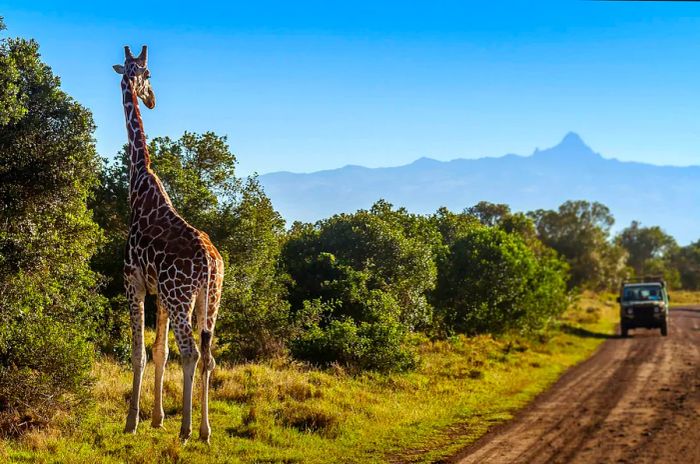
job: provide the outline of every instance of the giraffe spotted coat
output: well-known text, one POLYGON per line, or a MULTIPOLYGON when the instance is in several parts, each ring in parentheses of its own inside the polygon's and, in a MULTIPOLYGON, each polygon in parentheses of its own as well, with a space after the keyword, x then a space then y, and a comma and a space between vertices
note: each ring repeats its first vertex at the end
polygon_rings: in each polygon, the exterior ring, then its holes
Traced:
POLYGON ((156 340, 153 350, 153 356, 156 367, 154 411, 152 417, 152 425, 159 428, 163 423, 162 392, 164 369, 168 354, 167 333, 171 324, 180 352, 184 371, 183 412, 180 437, 186 441, 191 433, 192 387, 195 368, 201 357, 202 395, 202 421, 200 427, 200 439, 208 442, 210 434, 208 415, 208 392, 209 376, 215 365, 211 352, 211 343, 221 296, 224 270, 222 258, 207 235, 187 223, 176 211, 160 180, 152 170, 137 97, 149 108, 155 107, 155 97, 150 84, 150 72, 147 67, 147 50, 145 45, 137 58, 125 47, 125 65, 114 65, 114 70, 123 75, 121 86, 129 145, 129 201, 131 210, 129 231, 125 254, 124 274, 127 297, 129 302, 132 334, 132 363, 134 378, 129 412, 125 432, 135 432, 138 424, 141 381, 146 360, 144 340, 144 300, 146 293, 156 295, 156 340), (192 321, 193 312, 199 329, 200 347, 196 345, 192 321))

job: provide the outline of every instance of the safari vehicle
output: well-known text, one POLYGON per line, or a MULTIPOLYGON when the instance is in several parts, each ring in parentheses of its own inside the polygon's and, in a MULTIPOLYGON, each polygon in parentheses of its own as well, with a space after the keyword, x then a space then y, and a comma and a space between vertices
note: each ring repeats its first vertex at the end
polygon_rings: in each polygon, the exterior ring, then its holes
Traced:
POLYGON ((639 328, 659 328, 662 336, 667 336, 668 330, 668 316, 669 300, 666 283, 662 277, 642 277, 644 278, 629 279, 622 282, 620 290, 620 296, 616 299, 620 304, 620 332, 623 337, 627 337, 630 329, 639 328))

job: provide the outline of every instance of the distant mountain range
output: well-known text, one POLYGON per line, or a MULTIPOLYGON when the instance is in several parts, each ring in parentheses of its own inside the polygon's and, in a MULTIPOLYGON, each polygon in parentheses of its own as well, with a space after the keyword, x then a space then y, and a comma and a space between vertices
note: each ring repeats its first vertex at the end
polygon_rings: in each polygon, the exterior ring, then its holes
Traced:
POLYGON ((306 173, 276 172, 260 176, 260 180, 275 207, 287 221, 300 220, 310 222, 342 212, 349 212, 368 207, 381 198, 416 213, 431 213, 443 205, 456 212, 483 200, 510 205, 514 211, 527 211, 542 208, 551 210, 567 200, 583 199, 602 202, 610 208, 616 219, 616 229, 621 229, 636 219, 644 225, 659 225, 683 244, 700 239, 700 166, 680 167, 662 166, 604 158, 587 146, 577 134, 569 132, 557 146, 544 150, 537 150, 530 156, 509 155, 476 159, 457 159, 445 162, 423 157, 408 165, 385 168, 372 168, 350 165, 338 169, 306 173))

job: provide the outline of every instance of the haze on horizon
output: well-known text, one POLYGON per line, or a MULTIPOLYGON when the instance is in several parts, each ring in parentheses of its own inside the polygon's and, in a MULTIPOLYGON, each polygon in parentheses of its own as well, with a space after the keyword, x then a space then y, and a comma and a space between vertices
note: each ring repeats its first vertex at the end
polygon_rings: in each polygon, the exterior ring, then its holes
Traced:
POLYGON ((122 46, 148 44, 158 107, 143 114, 149 136, 180 136, 184 130, 225 133, 240 162, 240 173, 282 171, 309 172, 355 164, 369 167, 406 165, 421 157, 443 160, 531 153, 535 148, 555 145, 568 131, 575 131, 606 157, 664 165, 700 165, 700 98, 698 49, 700 42, 700 3, 550 1, 481 3, 441 2, 439 8, 428 2, 360 2, 334 7, 321 2, 209 2, 193 7, 191 3, 154 0, 140 10, 85 1, 0 1, 0 16, 4 16, 9 35, 38 39, 45 60, 62 79, 64 89, 95 113, 99 153, 112 157, 125 141, 118 79, 110 66, 123 60, 122 46))

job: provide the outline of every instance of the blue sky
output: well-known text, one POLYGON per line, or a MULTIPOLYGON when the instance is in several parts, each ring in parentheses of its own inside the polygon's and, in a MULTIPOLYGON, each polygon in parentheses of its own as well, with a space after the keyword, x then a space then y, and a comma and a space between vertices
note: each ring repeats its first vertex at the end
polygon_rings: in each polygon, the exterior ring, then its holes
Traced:
POLYGON ((112 157, 125 140, 118 78, 110 66, 123 60, 122 46, 148 44, 152 81, 159 103, 154 111, 143 111, 147 134, 178 136, 184 131, 212 131, 228 135, 231 148, 238 156, 241 174, 282 170, 309 171, 346 165, 387 166, 405 164, 423 156, 441 159, 521 154, 556 144, 569 130, 577 131, 591 147, 609 157, 662 164, 700 165, 700 3, 623 3, 578 1, 502 2, 302 2, 186 2, 149 0, 124 2, 60 1, 0 1, 0 12, 8 26, 7 35, 37 38, 45 60, 62 79, 64 89, 93 111, 98 128, 96 135, 101 154, 112 157))

